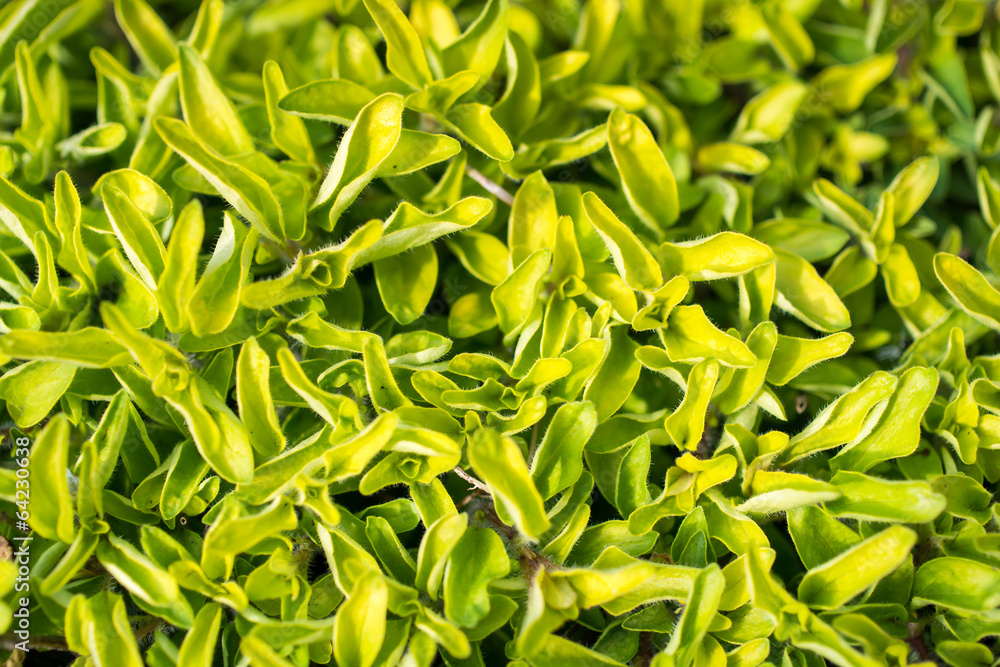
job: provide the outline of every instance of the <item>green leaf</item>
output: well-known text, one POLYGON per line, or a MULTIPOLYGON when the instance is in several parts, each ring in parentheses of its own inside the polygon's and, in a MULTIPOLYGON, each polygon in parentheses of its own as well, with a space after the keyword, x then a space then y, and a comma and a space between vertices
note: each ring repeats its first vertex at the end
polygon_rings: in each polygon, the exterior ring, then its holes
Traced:
POLYGON ((192 440, 186 440, 176 446, 173 453, 163 464, 169 466, 159 500, 160 510, 165 519, 172 519, 183 512, 195 496, 203 479, 210 469, 201 456, 192 440))
POLYGON ((728 384, 716 398, 716 403, 723 414, 731 414, 744 407, 752 401, 763 386, 766 374, 773 356, 778 337, 776 327, 769 321, 756 326, 747 337, 745 343, 756 359, 754 366, 746 369, 740 368, 734 372, 728 384))
POLYGON ((457 545, 466 531, 469 518, 463 514, 450 514, 440 518, 429 526, 421 542, 418 552, 415 585, 419 588, 427 591, 432 599, 437 599, 439 590, 450 555, 457 545))
POLYGON ((584 447, 598 425, 598 414, 593 404, 588 402, 578 402, 562 405, 555 413, 531 462, 531 479, 545 500, 574 484, 583 472, 582 452, 584 447))
POLYGON ((6 228, 7 232, 17 238, 34 253, 33 237, 39 232, 48 232, 52 227, 47 210, 44 204, 26 193, 0 174, 0 220, 6 228))
POLYGON ((829 258, 837 253, 851 237, 847 232, 831 224, 805 219, 781 218, 754 225, 753 236, 769 246, 799 255, 807 261, 814 262, 829 258))
POLYGON ((549 268, 551 252, 547 247, 536 251, 522 261, 491 293, 491 300, 496 312, 501 330, 508 334, 517 331, 527 322, 533 311, 541 286, 542 280, 549 268))
POLYGON ((732 140, 739 143, 752 144, 767 143, 780 140, 793 125, 798 110, 808 91, 806 87, 797 81, 782 81, 772 85, 748 101, 741 111, 731 136, 732 140))
POLYGON ((491 605, 487 588, 490 582, 504 578, 510 572, 510 563, 503 542, 495 532, 489 529, 474 526, 467 529, 453 549, 444 572, 443 593, 446 618, 462 627, 474 627, 490 613, 491 605))
POLYGON ((489 429, 484 428, 476 431, 469 443, 468 456, 473 469, 490 490, 498 513, 511 519, 515 527, 529 539, 536 540, 549 528, 550 523, 546 515, 542 498, 532 481, 522 454, 513 441, 489 429))
POLYGON ((835 501, 840 495, 840 491, 829 483, 800 474, 763 470, 757 470, 753 475, 750 486, 752 497, 737 507, 738 511, 753 514, 766 514, 788 510, 817 503, 835 501))
POLYGON ((176 119, 160 117, 153 122, 155 130, 170 147, 180 155, 220 193, 251 225, 268 238, 278 241, 284 240, 284 223, 280 207, 267 183, 248 169, 236 163, 227 160, 197 138, 186 124, 176 119))
POLYGON ((244 286, 240 292, 240 302, 242 306, 256 310, 272 308, 301 298, 320 295, 342 288, 346 283, 351 271, 363 256, 365 251, 373 247, 383 236, 382 225, 375 219, 358 228, 345 240, 337 245, 298 256, 290 268, 277 278, 257 281, 244 286))
POLYGON ((504 47, 504 39, 507 29, 509 7, 507 0, 488 0, 479 15, 460 37, 441 50, 440 58, 441 66, 445 75, 449 76, 463 70, 470 70, 479 74, 483 83, 491 76, 498 63, 504 47))
POLYGON ((723 365, 741 368, 750 368, 756 364, 756 358, 747 345, 735 337, 722 332, 709 321, 701 306, 677 306, 671 310, 666 329, 660 329, 661 339, 671 361, 677 362, 696 363, 704 359, 713 358, 723 365))
POLYGON ((73 542, 77 531, 74 525, 74 510, 67 477, 70 440, 70 426, 65 416, 59 415, 46 425, 31 448, 27 471, 32 483, 30 490, 30 526, 42 537, 67 543, 73 542))
POLYGON ((290 92, 278 63, 272 60, 265 63, 263 72, 268 118, 271 128, 271 141, 287 155, 291 158, 309 164, 316 164, 316 156, 304 122, 299 118, 279 107, 279 102, 290 92))
POLYGON ((583 195, 583 207, 588 219, 600 235, 611 253, 616 269, 628 286, 636 290, 655 290, 664 283, 660 267, 653 256, 634 233, 625 226, 603 202, 592 191, 583 195))
POLYGON ((312 209, 332 199, 328 229, 333 229, 340 216, 374 177, 381 164, 390 156, 400 138, 403 107, 403 98, 395 94, 384 94, 362 108, 344 136, 328 171, 312 204, 312 209))
POLYGON ((387 411, 403 406, 412 404, 401 392, 393 377, 386 355, 385 347, 380 339, 374 337, 365 339, 362 349, 369 395, 373 404, 377 409, 387 411))
MULTIPOLYGON (((903 400, 896 400, 898 383, 897 378, 883 371, 876 372, 826 406, 805 429, 792 437, 787 448, 780 455, 782 462, 788 463, 814 453, 856 441, 865 429, 870 414, 877 410, 876 418, 881 428, 880 437, 886 437, 886 429, 892 429, 896 426, 891 419, 883 418, 889 413, 887 399, 894 400, 895 412, 905 414, 908 406, 906 399, 927 393, 918 391, 927 379, 926 373, 914 369, 908 373, 907 387, 900 395, 903 400)), ((879 441, 871 438, 872 430, 863 439, 870 447, 879 441)), ((904 438, 900 451, 905 451, 909 444, 904 438)), ((919 417, 916 423, 910 426, 917 426, 917 437, 919 441, 919 417)))
POLYGON ((911 455, 918 447, 921 435, 921 420, 936 392, 938 384, 938 373, 935 369, 915 367, 906 371, 900 378, 893 394, 874 427, 863 439, 851 443, 830 461, 833 469, 846 469, 864 472, 882 461, 911 455))
POLYGON ((675 445, 683 449, 692 450, 696 449, 702 438, 709 401, 715 388, 719 373, 719 366, 715 359, 708 358, 700 362, 691 369, 687 379, 687 389, 682 403, 665 421, 665 430, 675 445))
MULTIPOLYGON (((77 532, 74 540, 58 562, 41 582, 39 588, 43 595, 50 596, 57 593, 68 585, 85 566, 92 556, 97 546, 99 537, 85 528, 77 532)), ((12 574, 11 581, 15 578, 12 574)))
POLYGON ((946 253, 939 253, 934 256, 934 271, 941 283, 961 308, 975 320, 991 328, 1000 330, 1000 292, 990 284, 978 270, 954 255, 946 253))
POLYGON ((339 427, 343 421, 351 424, 356 422, 358 418, 357 406, 352 400, 345 396, 328 392, 315 385, 305 373, 297 360, 288 348, 280 348, 277 353, 277 358, 282 377, 287 385, 297 394, 301 397, 307 406, 331 426, 339 427))
POLYGON ((114 5, 117 21, 144 66, 155 74, 159 74, 169 68, 177 60, 178 51, 175 38, 159 16, 144 0, 115 0, 114 5))
POLYGON ((988 523, 991 518, 990 506, 992 502, 992 495, 980 484, 973 479, 962 475, 941 475, 932 480, 932 485, 935 490, 945 496, 947 503, 946 509, 951 514, 972 520, 981 524, 988 523))
POLYGON ((510 250, 510 264, 517 269, 530 255, 544 248, 554 249, 558 216, 553 190, 541 172, 535 172, 524 180, 515 194, 511 210, 507 243, 510 250))
POLYGON ((830 480, 844 494, 838 499, 825 505, 834 516, 856 518, 861 520, 894 523, 921 523, 931 521, 945 509, 946 499, 934 491, 927 482, 888 481, 852 472, 840 471, 830 480))
POLYGON ((246 426, 251 445, 262 455, 271 458, 284 449, 286 441, 276 414, 270 388, 270 358, 253 336, 242 344, 236 368, 236 395, 240 418, 246 426))
POLYGON ((100 156, 115 150, 126 140, 128 133, 127 129, 121 124, 116 122, 110 122, 91 126, 61 141, 54 146, 62 157, 80 161, 100 156))
POLYGON ((102 542, 97 549, 97 557, 101 563, 133 596, 134 600, 143 608, 183 628, 191 628, 195 620, 194 614, 188 602, 182 594, 175 579, 132 545, 111 533, 107 542, 102 542))
POLYGON ((387 45, 386 60, 388 68, 392 73, 415 88, 423 88, 433 80, 420 39, 412 25, 393 0, 365 0, 365 6, 383 34, 387 45))
POLYGON ((489 214, 492 209, 492 205, 489 200, 479 197, 466 197, 456 202, 448 208, 435 215, 431 215, 408 203, 404 202, 386 219, 381 237, 374 240, 369 247, 359 248, 355 264, 360 267, 367 263, 401 254, 411 249, 431 242, 439 238, 472 226, 489 214))
POLYGON ((882 267, 882 271, 886 286, 886 290, 893 305, 901 308, 911 305, 919 298, 921 290, 920 279, 915 266, 903 245, 894 242, 889 249, 882 267))
POLYGON ((367 572, 356 580, 347 599, 340 607, 335 617, 333 635, 333 650, 338 664, 371 667, 379 653, 386 633, 386 615, 388 607, 389 589, 380 573, 376 572, 367 572))
POLYGON ((924 204, 937 183, 940 169, 939 160, 934 157, 921 157, 912 162, 899 172, 890 184, 887 191, 893 193, 895 201, 893 220, 896 227, 901 227, 911 220, 924 204))
POLYGON ((493 159, 505 162, 513 159, 514 153, 510 140, 493 117, 490 107, 476 102, 452 106, 440 119, 446 126, 478 150, 493 159))
POLYGON ((257 238, 256 232, 248 229, 226 211, 222 232, 216 244, 212 257, 191 294, 187 304, 188 318, 192 334, 196 336, 202 336, 220 333, 226 329, 233 320, 240 302, 241 290, 249 272, 250 262, 257 238))
POLYGON ((462 70, 444 79, 433 82, 423 89, 406 97, 405 102, 407 108, 430 114, 443 113, 452 107, 457 100, 480 84, 480 75, 473 71, 462 70))
POLYGON ((335 77, 346 79, 362 84, 370 79, 379 80, 385 76, 385 71, 379 58, 365 33, 359 27, 349 24, 343 24, 337 32, 336 41, 336 62, 333 73, 335 77))
POLYGON ((516 141, 531 124, 537 116, 541 102, 541 77, 539 65, 529 46, 517 32, 508 31, 505 46, 505 55, 507 71, 507 85, 503 95, 492 108, 492 115, 497 123, 512 141, 516 141))
POLYGON ((299 476, 312 474, 320 465, 329 465, 331 482, 346 479, 361 473, 375 455, 386 446, 398 424, 398 418, 391 414, 382 414, 359 432, 345 438, 331 438, 328 429, 321 430, 266 462, 255 470, 253 480, 238 487, 238 494, 250 503, 257 505, 272 501, 293 488, 299 476))
POLYGON ((225 403, 201 377, 192 374, 183 357, 177 350, 140 332, 126 320, 122 312, 114 306, 105 303, 100 312, 106 325, 129 350, 147 375, 152 379, 153 393, 162 397, 182 415, 202 456, 222 478, 236 483, 247 482, 252 476, 252 452, 244 426, 225 403))
POLYGON ((83 287, 92 292, 96 292, 96 279, 83 241, 81 221, 82 211, 79 195, 68 173, 63 170, 56 175, 54 196, 55 202, 55 225, 62 243, 56 259, 60 266, 74 276, 83 287))
POLYGON ((863 541, 860 535, 843 523, 835 519, 818 506, 804 506, 789 510, 786 514, 790 534, 802 564, 809 570, 834 559, 863 541))
POLYGON ((118 169, 104 174, 97 180, 91 190, 94 194, 101 195, 105 186, 121 191, 132 204, 153 226, 157 226, 166 221, 171 215, 173 211, 173 204, 171 198, 163 188, 147 176, 133 169, 118 169))
POLYGON ((902 564, 917 541, 917 533, 901 526, 892 526, 875 535, 819 566, 809 570, 799 584, 798 599, 813 608, 833 609, 841 606, 866 589, 874 585, 902 564))
POLYGON ((108 330, 92 327, 86 327, 72 332, 11 331, 0 339, 0 353, 14 358, 52 362, 62 362, 69 365, 87 368, 108 368, 132 363, 132 357, 127 351, 108 330))
POLYGON ((706 145, 700 148, 697 155, 698 162, 706 171, 715 172, 727 172, 750 175, 756 175, 765 171, 771 164, 770 159, 763 153, 747 146, 725 142, 706 145))
POLYGON ((210 603, 201 608, 195 617, 192 629, 185 637, 177 655, 178 662, 195 667, 207 667, 211 665, 214 657, 214 650, 221 627, 222 615, 222 609, 218 604, 210 603))
POLYGON ((52 361, 32 361, 8 370, 0 379, 0 399, 6 400, 6 409, 16 424, 22 428, 33 426, 45 418, 70 386, 77 371, 74 365, 52 361))
POLYGON ((780 250, 775 250, 776 276, 776 305, 817 330, 827 332, 834 332, 848 328, 851 324, 850 314, 832 287, 821 278, 812 265, 796 255, 780 250))
POLYGON ((351 124, 362 109, 376 98, 376 94, 364 86, 349 80, 339 79, 326 79, 311 82, 291 90, 278 101, 277 105, 280 110, 305 118, 330 122, 346 126, 351 124))
POLYGON ((184 121, 199 140, 223 156, 232 156, 254 151, 254 144, 231 102, 227 98, 196 50, 182 43, 179 47, 179 74, 180 98, 184 121))
POLYGON ((829 105, 840 113, 845 114, 857 109, 868 94, 891 74, 897 63, 897 57, 895 53, 874 56, 848 65, 834 65, 824 68, 810 83, 816 100, 821 104, 829 105))
POLYGON ((507 247, 503 242, 491 235, 470 230, 446 239, 447 246, 461 263, 473 276, 490 285, 495 286, 501 282, 507 276, 508 264, 510 259, 507 247))
POLYGON ((826 179, 818 179, 812 186, 822 210, 832 222, 842 227, 853 234, 862 236, 868 232, 874 223, 874 216, 870 211, 842 190, 826 179))
POLYGON ((404 128, 400 133, 399 140, 386 160, 382 162, 376 172, 379 177, 397 176, 418 172, 429 166, 449 159, 461 152, 461 146, 458 141, 446 135, 421 132, 404 128))
POLYGON ((679 214, 679 202, 677 194, 677 185, 672 170, 648 128, 638 117, 616 108, 611 114, 608 121, 608 142, 611 153, 622 180, 623 191, 633 212, 657 237, 663 229, 675 223, 679 214))
POLYGON ((129 621, 124 600, 120 596, 104 591, 92 597, 77 595, 72 597, 66 609, 66 636, 68 648, 95 661, 122 667, 136 667, 145 664, 134 639, 134 632, 129 621), (101 642, 98 637, 105 638, 101 642))
MULTIPOLYGON (((603 422, 609 418, 625 403, 639 379, 641 367, 636 359, 635 352, 638 346, 629 338, 627 327, 612 327, 605 333, 603 351, 597 355, 597 345, 583 341, 574 349, 598 362, 590 365, 578 364, 587 371, 585 376, 578 378, 581 384, 586 381, 596 368, 597 372, 586 386, 583 398, 597 406, 598 421, 603 422)), ((573 358, 574 370, 578 362, 573 358)))
POLYGON ((725 588, 725 580, 718 566, 713 564, 700 572, 694 581, 690 596, 679 621, 664 652, 656 656, 651 664, 657 667, 668 665, 685 665, 690 664, 707 632, 710 623, 716 612, 725 588))
POLYGON ((981 211, 984 218, 991 229, 996 229, 1000 223, 1000 188, 991 177, 989 172, 985 166, 981 166, 977 174, 977 180, 976 182, 978 199, 981 211))
POLYGON ((182 209, 174 225, 166 251, 163 270, 156 288, 156 298, 165 324, 171 332, 182 333, 190 329, 190 320, 188 312, 188 305, 195 290, 199 255, 204 235, 204 217, 201 202, 194 200, 182 209))
POLYGON ((839 333, 817 339, 808 339, 779 335, 775 350, 766 375, 767 381, 777 386, 786 384, 814 365, 846 354, 854 341, 853 337, 846 333, 839 333))
POLYGON ((1000 575, 994 567, 968 559, 956 557, 942 557, 928 561, 918 568, 914 577, 913 592, 913 605, 918 607, 934 604, 944 608, 966 613, 987 612, 1000 606, 1000 575))
POLYGON ((164 269, 166 256, 166 250, 156 230, 150 222, 122 191, 109 184, 102 186, 101 195, 105 205, 110 223, 130 262, 148 288, 155 291, 158 280, 164 269))
POLYGON ((432 245, 426 244, 412 249, 410 252, 394 257, 374 261, 374 270, 376 282, 383 304, 391 316, 401 324, 408 324, 421 317, 432 298, 437 285, 438 271, 438 256, 432 245))
POLYGON ((527 145, 522 145, 509 163, 501 165, 502 169, 514 178, 523 178, 535 171, 569 163, 597 152, 607 144, 607 128, 605 124, 581 132, 571 137, 545 140, 527 145))
POLYGON ((664 243, 659 248, 660 263, 665 275, 681 275, 692 281, 714 280, 738 276, 774 261, 775 253, 764 244, 744 235, 730 232, 721 232, 706 239, 677 243, 664 243))
POLYGON ((236 555, 250 549, 270 537, 295 528, 297 524, 295 513, 287 499, 282 498, 274 501, 268 506, 256 513, 242 516, 224 516, 215 521, 205 536, 201 559, 201 566, 209 578, 229 578, 236 555))

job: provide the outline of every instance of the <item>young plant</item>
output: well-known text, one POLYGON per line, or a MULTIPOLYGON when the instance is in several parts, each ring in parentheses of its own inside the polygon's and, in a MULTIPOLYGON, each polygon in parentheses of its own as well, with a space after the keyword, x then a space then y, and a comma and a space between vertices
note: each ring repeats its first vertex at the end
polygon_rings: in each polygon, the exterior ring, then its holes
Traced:
POLYGON ((54 664, 180 667, 602 666, 673 667, 997 665, 1000 630, 1000 183, 998 26, 993 6, 973 0, 922 2, 408 0, 281 1, 15 0, 0 11, 0 661, 54 664))

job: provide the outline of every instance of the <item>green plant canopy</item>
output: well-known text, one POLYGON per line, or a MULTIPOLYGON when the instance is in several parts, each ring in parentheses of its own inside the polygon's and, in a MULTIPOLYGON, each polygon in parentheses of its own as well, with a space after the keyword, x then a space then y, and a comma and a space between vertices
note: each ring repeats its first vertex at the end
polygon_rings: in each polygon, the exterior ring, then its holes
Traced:
POLYGON ((0 9, 0 663, 86 667, 486 667, 837 667, 1000 666, 1000 115, 1000 9, 982 0, 62 0, 8 0, 0 9))

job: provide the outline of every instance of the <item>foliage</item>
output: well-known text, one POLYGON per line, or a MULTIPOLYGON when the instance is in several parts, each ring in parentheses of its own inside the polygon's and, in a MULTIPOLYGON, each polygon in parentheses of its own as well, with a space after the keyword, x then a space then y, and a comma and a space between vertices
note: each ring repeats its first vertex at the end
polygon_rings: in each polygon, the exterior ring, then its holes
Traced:
MULTIPOLYGON (((1000 65, 996 5, 975 0, 715 0, 411 0, 401 9, 394 0, 178 0, 13 0, 0 9, 0 400, 6 421, 0 473, 4 542, 26 536, 13 517, 27 512, 32 537, 27 599, 35 650, 71 651, 82 665, 291 665, 742 666, 996 665, 1000 618, 1000 275, 1000 65), (20 498, 19 468, 27 468, 31 502, 20 498), (5 446, 30 441, 29 456, 5 446)), ((12 650, 16 567, 0 561, 0 651, 12 650)))

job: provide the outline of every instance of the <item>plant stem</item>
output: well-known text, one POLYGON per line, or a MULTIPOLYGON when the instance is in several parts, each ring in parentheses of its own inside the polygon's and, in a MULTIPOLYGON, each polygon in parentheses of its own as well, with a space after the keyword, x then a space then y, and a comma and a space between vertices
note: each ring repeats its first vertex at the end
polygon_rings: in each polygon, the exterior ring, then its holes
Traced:
POLYGON ((938 662, 933 654, 927 647, 923 639, 923 635, 924 623, 920 622, 916 623, 907 623, 908 631, 907 642, 919 658, 924 661, 928 661, 937 664, 938 662))
POLYGON ((478 489, 487 495, 491 495, 489 488, 484 483, 465 472, 460 466, 457 466, 452 470, 460 477, 471 484, 474 488, 478 489))
POLYGON ((466 174, 489 192, 505 203, 509 206, 513 206, 514 198, 512 194, 502 187, 490 179, 480 171, 470 166, 466 166, 466 174))
MULTIPOLYGON (((32 636, 29 642, 29 649, 55 650, 73 653, 68 647, 63 637, 59 636, 40 635, 38 636, 32 636)), ((0 635, 0 648, 8 650, 14 650, 19 640, 15 635, 11 634, 0 635)))

